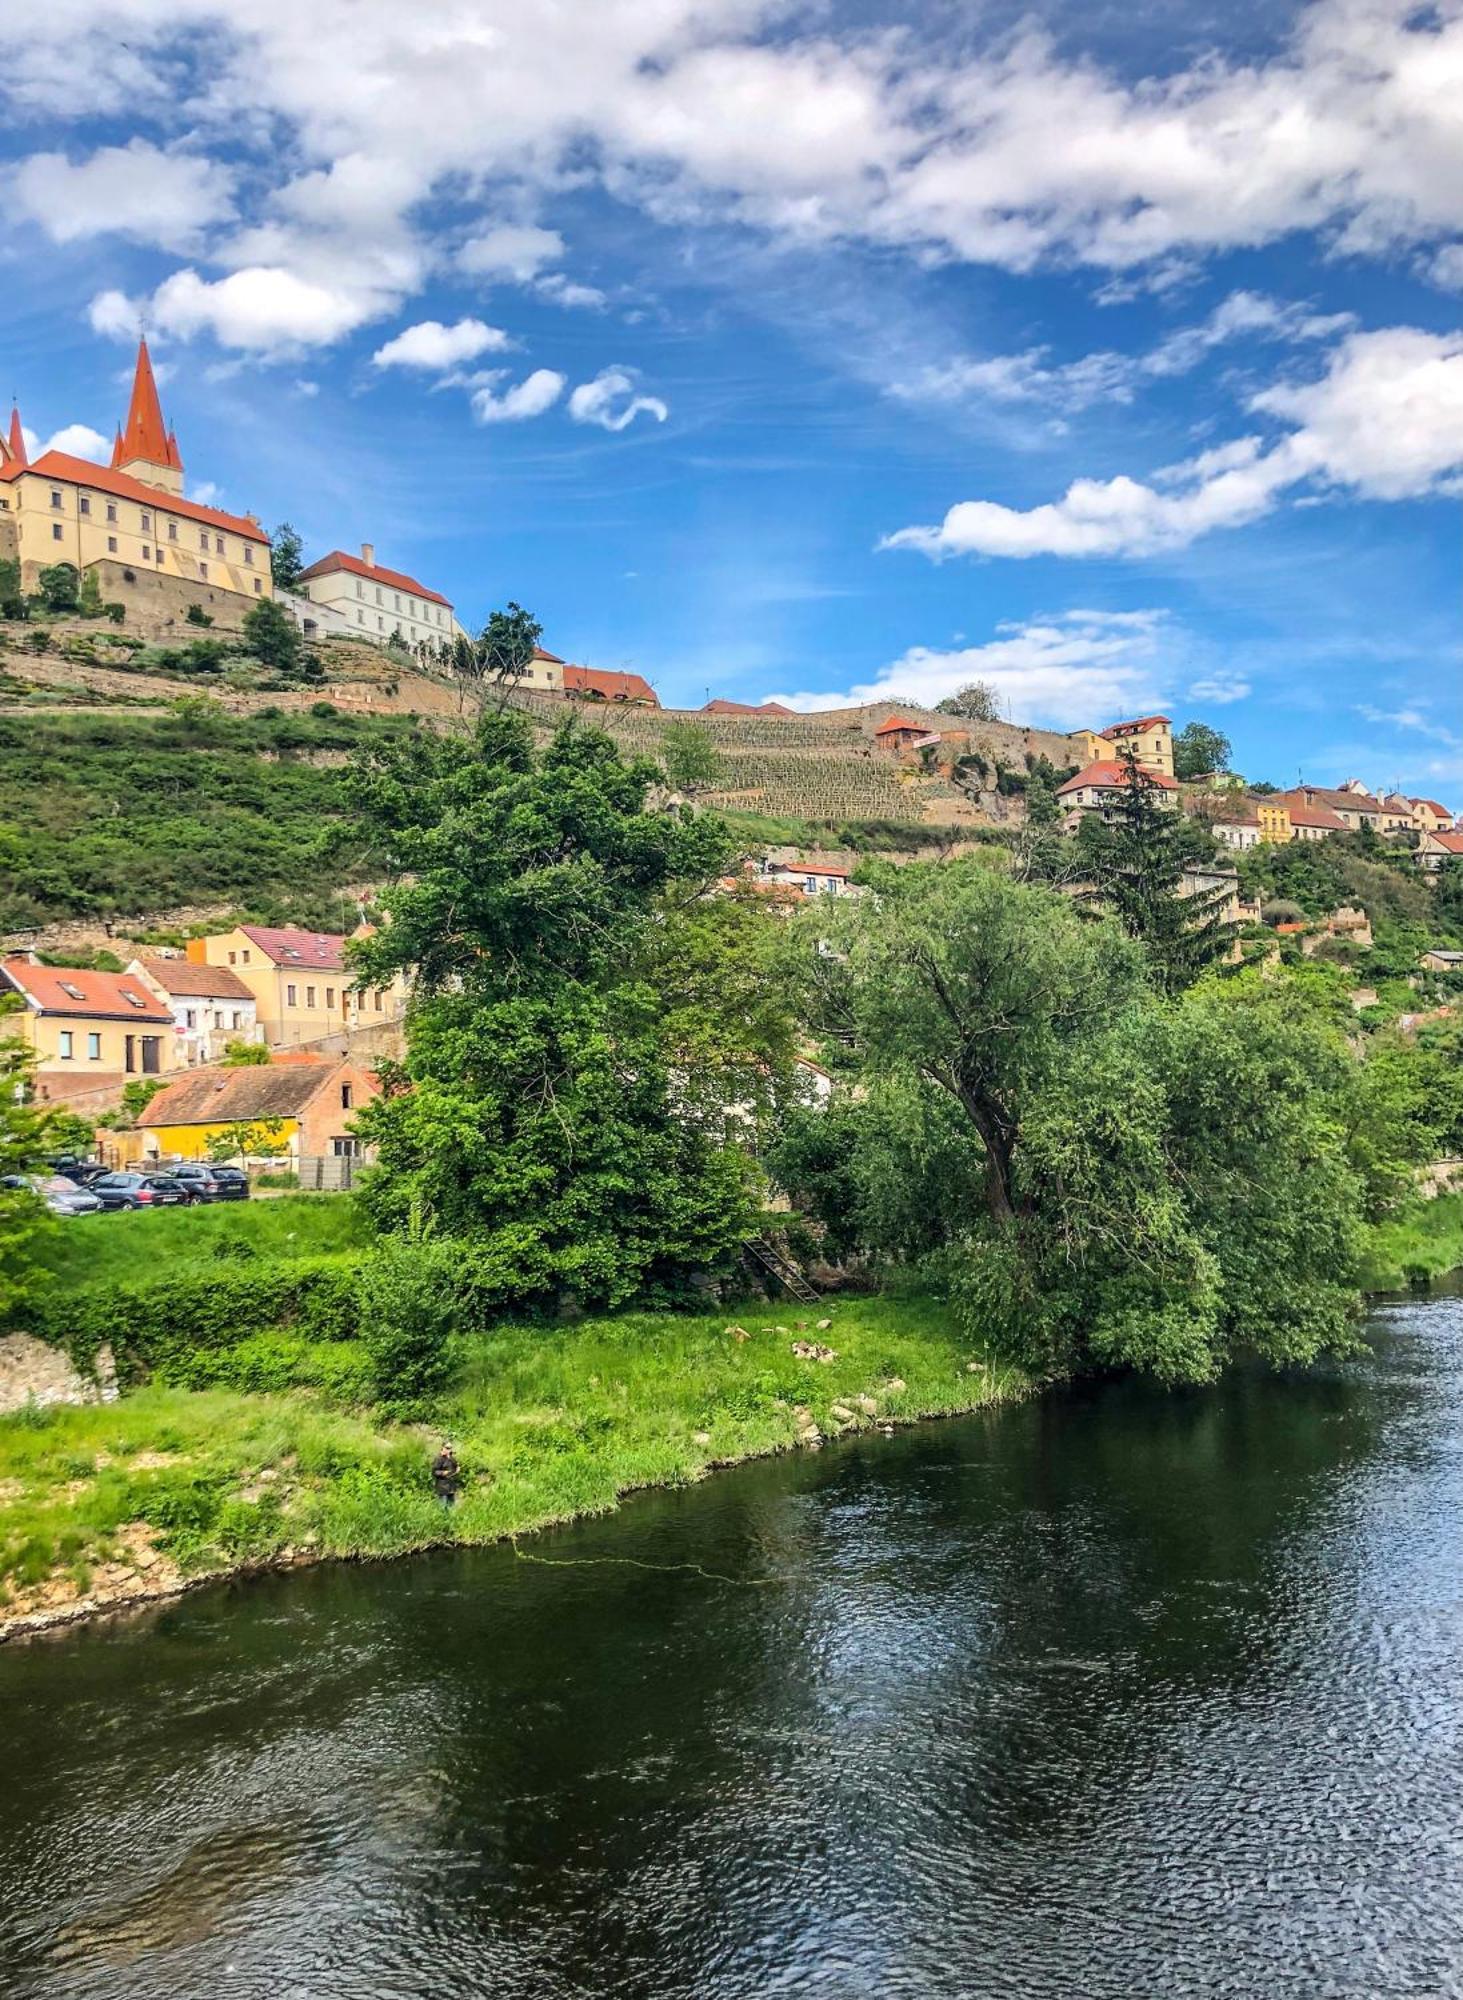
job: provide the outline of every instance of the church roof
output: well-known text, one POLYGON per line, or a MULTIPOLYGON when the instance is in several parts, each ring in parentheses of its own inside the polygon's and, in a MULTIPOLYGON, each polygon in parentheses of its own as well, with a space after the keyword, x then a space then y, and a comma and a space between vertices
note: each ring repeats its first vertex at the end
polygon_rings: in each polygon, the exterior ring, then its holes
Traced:
POLYGON ((327 573, 342 571, 397 590, 401 590, 451 609, 450 600, 410 576, 337 550, 331 552, 301 572, 302 582, 327 573))
POLYGON ((257 520, 241 517, 167 493, 125 472, 56 451, 46 451, 30 466, 0 464, 0 482, 10 483, 24 472, 138 502, 142 506, 221 529, 257 543, 267 544, 267 536, 257 520))
POLYGON ((126 419, 114 447, 112 464, 116 470, 136 461, 165 466, 181 472, 182 466, 175 436, 165 425, 146 341, 144 336, 139 342, 132 392, 126 419))
POLYGON ((8 436, 5 442, 5 458, 3 462, 12 463, 24 468, 28 462, 22 427, 18 407, 13 407, 10 422, 8 436))

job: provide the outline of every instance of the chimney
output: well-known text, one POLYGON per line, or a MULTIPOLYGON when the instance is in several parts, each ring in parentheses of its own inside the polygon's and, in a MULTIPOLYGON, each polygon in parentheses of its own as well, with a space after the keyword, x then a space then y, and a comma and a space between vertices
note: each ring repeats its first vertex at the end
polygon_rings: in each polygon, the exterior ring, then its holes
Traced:
POLYGON ((368 542, 361 545, 361 554, 363 562, 369 567, 374 568, 374 545, 368 542))

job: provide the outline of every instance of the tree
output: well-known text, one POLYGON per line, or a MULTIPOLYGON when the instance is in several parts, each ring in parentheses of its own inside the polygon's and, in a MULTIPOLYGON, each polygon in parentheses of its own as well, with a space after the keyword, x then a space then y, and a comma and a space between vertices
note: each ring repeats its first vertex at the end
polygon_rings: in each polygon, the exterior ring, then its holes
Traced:
POLYGON ((713 787, 721 774, 721 761, 710 733, 703 725, 682 721, 669 724, 661 736, 661 758, 671 784, 678 790, 689 794, 713 787))
POLYGON ((381 1228, 433 1227, 440 1235, 473 1236, 508 1292, 527 1297, 562 1285, 596 1303, 661 1293, 731 1255, 749 1227, 747 1166, 739 1151, 709 1135, 687 1107, 700 1099, 698 1036, 674 1028, 688 1017, 685 994, 668 1010, 654 982, 667 911, 685 911, 728 862, 730 843, 714 818, 645 810, 655 765, 626 761, 606 734, 569 723, 537 754, 527 720, 508 711, 483 714, 470 741, 422 734, 384 746, 358 771, 358 811, 385 851, 393 884, 381 896, 386 921, 351 952, 359 977, 375 986, 406 970, 415 983, 403 1066, 383 1069, 386 1092, 358 1115, 357 1129, 379 1152, 362 1197, 381 1228))
POLYGON ((1196 720, 1188 723, 1175 737, 1173 748, 1175 777, 1185 781, 1197 780, 1227 768, 1231 754, 1231 746, 1227 736, 1205 723, 1196 720))
POLYGON ((998 691, 990 684, 976 680, 941 700, 936 706, 936 712, 988 723, 1002 720, 998 691))
POLYGON ((272 582, 276 589, 296 592, 300 585, 304 568, 302 539, 290 523, 282 522, 273 532, 270 544, 270 562, 272 582))
POLYGON ((280 676, 293 676, 300 668, 302 652, 302 637, 296 624, 280 605, 267 597, 251 608, 242 621, 243 637, 249 653, 280 676))
POLYGON ((27 615, 27 607, 21 577, 21 566, 17 559, 0 559, 0 616, 9 619, 24 619, 27 615))
POLYGON ((59 563, 40 570, 37 579, 38 591, 46 609, 54 613, 76 612, 79 601, 79 577, 76 568, 68 563, 59 563))
POLYGON ((167 1085, 167 1077, 133 1077, 123 1085, 119 1109, 107 1113, 98 1121, 102 1126, 116 1130, 133 1130, 140 1122, 153 1098, 167 1085))
POLYGON ((270 1157, 278 1152, 284 1136, 285 1120, 278 1117, 235 1121, 209 1134, 205 1144, 209 1161, 221 1163, 239 1159, 270 1157))
MULTIPOLYGON (((29 1101, 34 1071, 34 1053, 17 1038, 0 1038, 0 1178, 32 1173, 42 1165, 49 1144, 50 1118, 29 1101)), ((28 1190, 0 1187, 0 1324, 9 1310, 29 1294, 36 1277, 34 1250, 53 1225, 42 1203, 28 1190)))
POLYGON ((1166 804, 1156 781, 1128 750, 1121 755, 1126 779, 1109 818, 1087 814, 1078 833, 1078 850, 1091 878, 1095 895, 1146 948, 1160 986, 1172 993, 1183 989, 1228 948, 1233 930, 1219 915, 1226 897, 1223 889, 1185 893, 1184 875, 1194 858, 1190 826, 1173 807, 1166 804))
POLYGON ((481 706, 491 689, 499 691, 499 709, 504 705, 502 697, 530 671, 542 632, 541 623, 516 602, 510 601, 506 610, 493 612, 479 635, 474 639, 461 635, 454 641, 448 663, 459 681, 461 698, 471 697, 481 706))
POLYGON ((1463 859, 1451 857, 1444 861, 1435 878, 1435 910, 1438 921, 1455 935, 1463 932, 1463 859))
POLYGON ((262 1043, 231 1040, 226 1043, 221 1060, 221 1065, 230 1067, 265 1066, 271 1062, 270 1049, 262 1043))
POLYGON ((88 618, 100 618, 103 614, 103 605, 100 592, 100 582, 95 569, 88 569, 81 575, 76 606, 81 616, 88 618))

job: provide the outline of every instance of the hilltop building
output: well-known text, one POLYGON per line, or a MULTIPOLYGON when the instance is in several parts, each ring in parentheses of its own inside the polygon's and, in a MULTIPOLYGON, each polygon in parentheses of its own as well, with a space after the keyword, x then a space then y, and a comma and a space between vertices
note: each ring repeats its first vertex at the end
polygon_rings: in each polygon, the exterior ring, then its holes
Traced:
POLYGON ((1086 763, 1117 762, 1122 751, 1131 751, 1141 767, 1171 779, 1175 776, 1171 719, 1161 714, 1110 724, 1099 731, 1080 730, 1073 733, 1071 741, 1086 763))
MULTIPOLYGON (((1057 796, 1067 811, 1069 826, 1076 824, 1081 814, 1094 811, 1109 816, 1128 792, 1130 785, 1129 766, 1112 759, 1100 759, 1089 764, 1058 788, 1057 796)), ((1179 788, 1173 777, 1155 769, 1145 769, 1144 774, 1152 788, 1155 802, 1165 808, 1176 808, 1179 803, 1179 788)))
POLYGON ((272 595, 268 538, 255 517, 234 515, 183 497, 184 469, 175 433, 165 424, 145 338, 140 342, 126 421, 119 426, 108 467, 55 450, 29 460, 17 408, 0 443, 0 559, 19 560, 23 589, 35 590, 41 570, 63 564, 96 577, 102 599, 169 622, 195 604, 236 623, 255 601, 272 595))
POLYGON ((376 564, 374 544, 363 543, 359 557, 335 549, 302 571, 297 594, 332 615, 326 622, 329 629, 384 645, 397 636, 408 646, 448 646, 462 631, 449 598, 407 574, 376 564))

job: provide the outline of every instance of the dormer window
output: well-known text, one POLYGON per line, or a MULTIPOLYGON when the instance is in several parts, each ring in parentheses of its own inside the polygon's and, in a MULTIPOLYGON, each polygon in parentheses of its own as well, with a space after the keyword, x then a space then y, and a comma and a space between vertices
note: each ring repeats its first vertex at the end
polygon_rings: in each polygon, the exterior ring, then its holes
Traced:
POLYGON ((73 983, 65 980, 58 981, 62 990, 70 997, 78 1001, 83 1001, 85 997, 83 990, 73 983))
POLYGON ((130 989, 120 989, 124 999, 136 1009, 145 1010, 147 1002, 140 996, 130 989))

